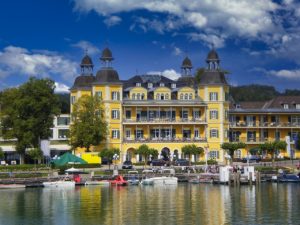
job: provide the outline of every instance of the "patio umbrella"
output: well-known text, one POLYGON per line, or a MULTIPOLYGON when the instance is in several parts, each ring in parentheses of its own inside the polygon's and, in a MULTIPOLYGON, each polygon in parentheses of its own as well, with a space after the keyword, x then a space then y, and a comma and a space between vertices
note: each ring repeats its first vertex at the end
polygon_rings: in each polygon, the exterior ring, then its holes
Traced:
POLYGON ((62 155, 63 156, 58 157, 58 159, 52 161, 53 164, 57 166, 60 166, 68 164, 86 164, 88 163, 84 160, 68 152, 62 155))

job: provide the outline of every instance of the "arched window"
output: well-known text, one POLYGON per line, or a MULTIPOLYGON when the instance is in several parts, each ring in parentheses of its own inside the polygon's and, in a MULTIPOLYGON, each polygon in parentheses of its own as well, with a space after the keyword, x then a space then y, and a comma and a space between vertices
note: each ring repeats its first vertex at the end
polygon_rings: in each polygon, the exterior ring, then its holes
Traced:
POLYGON ((132 99, 135 100, 135 94, 133 92, 132 97, 132 99))
POLYGON ((165 95, 163 94, 161 94, 160 99, 163 100, 165 99, 165 95))
POLYGON ((185 94, 185 100, 188 100, 188 94, 185 94))
POLYGON ((137 96, 137 100, 140 100, 140 94, 138 92, 137 96))
POLYGON ((189 99, 192 100, 192 94, 189 94, 189 99))
POLYGON ((160 93, 156 94, 156 99, 159 100, 160 100, 160 94, 158 94, 160 93))
POLYGON ((169 94, 166 94, 165 97, 166 100, 170 99, 169 98, 169 94))
POLYGON ((141 99, 144 100, 145 95, 143 94, 141 94, 141 99))
POLYGON ((182 94, 180 94, 180 100, 183 100, 184 99, 184 95, 182 94))

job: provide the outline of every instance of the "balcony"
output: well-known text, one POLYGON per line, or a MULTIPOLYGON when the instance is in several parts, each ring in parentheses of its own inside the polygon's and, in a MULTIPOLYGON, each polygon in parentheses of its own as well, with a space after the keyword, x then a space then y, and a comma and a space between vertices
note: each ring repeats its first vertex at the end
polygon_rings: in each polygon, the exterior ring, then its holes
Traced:
POLYGON ((123 142, 128 143, 161 143, 172 142, 172 143, 179 142, 177 143, 182 142, 190 143, 199 142, 207 142, 207 139, 202 137, 198 137, 200 138, 133 138, 135 139, 125 138, 124 137, 123 142))
POLYGON ((140 118, 138 119, 123 119, 123 124, 162 124, 166 124, 164 123, 170 124, 168 123, 177 124, 207 124, 207 122, 205 119, 197 118, 190 118, 192 119, 185 118, 181 118, 176 120, 175 118, 140 118))
POLYGON ((258 128, 292 128, 294 127, 298 128, 300 127, 300 123, 294 122, 296 123, 288 122, 262 122, 256 121, 250 122, 241 121, 237 122, 230 122, 230 127, 233 128, 249 128, 253 127, 258 128))
MULTIPOLYGON (((285 141, 285 138, 279 139, 264 137, 249 138, 245 138, 235 137, 237 138, 232 138, 231 137, 230 142, 242 142, 248 144, 261 144, 267 142, 280 141, 278 140, 285 141)), ((292 144, 294 144, 294 141, 289 142, 292 144)))

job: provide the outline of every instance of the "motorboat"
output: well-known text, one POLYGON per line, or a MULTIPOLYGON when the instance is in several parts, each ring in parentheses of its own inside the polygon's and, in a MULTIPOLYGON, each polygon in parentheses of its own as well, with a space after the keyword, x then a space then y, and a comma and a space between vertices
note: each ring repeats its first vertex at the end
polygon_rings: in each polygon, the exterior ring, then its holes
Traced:
POLYGON ((98 180, 100 181, 95 180, 93 181, 87 181, 86 180, 85 185, 94 185, 109 186, 110 184, 111 183, 107 180, 98 180))
POLYGON ((120 186, 124 186, 128 185, 128 182, 122 177, 124 176, 118 175, 114 180, 110 181, 111 185, 120 186))
POLYGON ((141 183, 141 184, 146 185, 152 185, 150 184, 157 185, 176 185, 178 182, 178 178, 173 176, 175 174, 175 170, 173 169, 164 169, 160 171, 163 175, 166 172, 170 174, 170 176, 164 176, 166 175, 155 177, 147 178, 142 180, 141 183))
POLYGON ((22 189, 26 187, 25 185, 19 184, 0 184, 0 189, 22 189))
POLYGON ((64 188, 71 187, 75 187, 75 181, 67 180, 57 180, 59 181, 55 181, 43 182, 43 186, 46 187, 60 187, 64 188))
POLYGON ((299 176, 298 176, 294 174, 283 174, 279 176, 277 176, 277 181, 280 182, 293 182, 295 183, 300 182, 300 180, 299 176))
POLYGON ((134 170, 135 171, 128 171, 128 184, 133 185, 138 185, 140 182, 137 176, 138 176, 138 171, 134 170))

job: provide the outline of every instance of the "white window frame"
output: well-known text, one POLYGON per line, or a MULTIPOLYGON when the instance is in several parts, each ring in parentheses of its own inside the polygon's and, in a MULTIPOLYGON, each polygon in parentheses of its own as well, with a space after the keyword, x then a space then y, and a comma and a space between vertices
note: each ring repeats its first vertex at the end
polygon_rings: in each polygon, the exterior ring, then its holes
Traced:
POLYGON ((112 91, 112 92, 111 96, 113 101, 117 101, 120 100, 120 92, 118 91, 112 91))
POLYGON ((216 92, 211 92, 210 91, 209 96, 210 101, 218 101, 218 93, 216 92))
POLYGON ((141 83, 136 83, 136 87, 141 87, 141 83))
POLYGON ((76 100, 76 96, 71 96, 71 104, 74 104, 76 100))
POLYGON ((210 138, 218 138, 219 137, 218 130, 219 129, 214 128, 210 130, 210 138))
POLYGON ((296 109, 300 109, 300 104, 296 104, 295 107, 296 109))
POLYGON ((114 119, 120 119, 120 111, 116 109, 113 109, 111 114, 111 118, 114 119))
POLYGON ((217 120, 218 118, 218 110, 210 110, 210 119, 213 120, 217 120))
POLYGON ((201 115, 201 114, 200 110, 196 109, 197 110, 193 110, 193 118, 196 119, 200 119, 201 115))
POLYGON ((126 139, 130 139, 131 137, 131 129, 126 129, 125 131, 125 135, 126 139))
POLYGON ((283 104, 283 108, 285 109, 289 109, 289 105, 287 104, 283 104))
POLYGON ((217 150, 212 150, 210 151, 209 152, 209 158, 212 159, 219 159, 219 151, 217 150))
POLYGON ((113 129, 112 132, 112 139, 119 139, 120 137, 120 130, 116 129, 113 129))
POLYGON ((171 86, 172 89, 176 88, 176 83, 172 83, 171 86))
POLYGON ((200 136, 199 129, 197 127, 194 131, 194 138, 199 138, 200 136))
POLYGON ((165 84, 164 83, 160 83, 160 87, 165 87, 165 84))
POLYGON ((148 88, 153 88, 153 83, 148 83, 148 88))
POLYGON ((100 97, 98 98, 102 99, 102 91, 96 91, 95 94, 95 96, 100 97))

